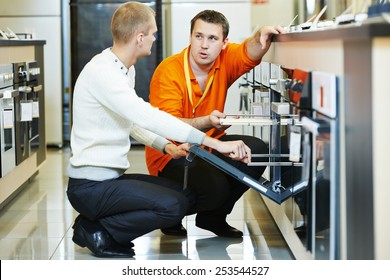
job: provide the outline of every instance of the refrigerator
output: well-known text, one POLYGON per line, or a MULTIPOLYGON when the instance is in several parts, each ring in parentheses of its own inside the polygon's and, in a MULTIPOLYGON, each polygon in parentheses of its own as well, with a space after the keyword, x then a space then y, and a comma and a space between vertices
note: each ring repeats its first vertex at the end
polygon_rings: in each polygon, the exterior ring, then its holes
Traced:
MULTIPOLYGON (((104 49, 112 46, 112 38, 110 25, 112 16, 116 9, 122 4, 129 1, 123 0, 70 0, 70 23, 71 37, 70 41, 71 57, 71 86, 73 87, 79 74, 87 62, 95 55, 99 53, 104 49)), ((138 59, 135 65, 136 73, 135 89, 138 95, 148 102, 149 98, 149 86, 151 77, 156 67, 162 58, 162 37, 157 35, 157 40, 154 42, 150 56, 145 57, 138 59)), ((161 30, 161 1, 141 0, 136 1, 141 2, 146 4, 156 11, 156 21, 158 29, 161 30)))
MULTIPOLYGON (((190 20, 199 12, 206 9, 216 10, 225 15, 229 22, 230 28, 228 37, 230 42, 240 43, 251 34, 252 30, 251 25, 251 0, 163 0, 162 4, 163 32, 164 30, 163 38, 164 48, 163 53, 164 57, 177 53, 189 45, 190 31, 190 20)), ((225 108, 225 113, 230 114, 235 114, 240 113, 240 92, 239 83, 243 81, 239 79, 229 88, 225 108)), ((237 126, 233 126, 228 129, 229 133, 241 134, 244 130, 237 126)))
POLYGON ((38 40, 45 40, 44 51, 44 70, 45 110, 46 141, 47 145, 63 146, 62 109, 62 99, 63 95, 62 76, 62 28, 61 5, 61 0, 36 0, 32 1, 24 0, 2 0, 0 7, 0 30, 6 30, 9 28, 16 33, 24 33, 31 34, 32 38, 38 40))

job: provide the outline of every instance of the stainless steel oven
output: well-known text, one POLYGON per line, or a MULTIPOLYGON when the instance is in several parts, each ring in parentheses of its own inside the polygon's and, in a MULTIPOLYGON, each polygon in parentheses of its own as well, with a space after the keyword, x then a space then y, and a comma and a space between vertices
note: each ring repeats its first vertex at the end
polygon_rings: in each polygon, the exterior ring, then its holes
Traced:
MULTIPOLYGON (((334 74, 318 72, 311 72, 299 69, 288 69, 283 66, 270 63, 262 63, 262 67, 256 67, 254 75, 254 85, 255 93, 261 89, 262 97, 258 105, 268 107, 269 116, 273 122, 268 126, 269 138, 268 144, 270 149, 268 167, 268 181, 274 191, 282 190, 283 194, 284 209, 302 243, 313 255, 314 259, 339 259, 339 220, 337 219, 339 211, 338 191, 339 181, 339 140, 338 129, 339 125, 338 112, 338 83, 337 78, 334 74)), ((252 105, 256 104, 256 94, 254 94, 252 105)), ((259 136, 264 136, 264 131, 260 131, 259 136)))
POLYGON ((0 166, 0 177, 3 177, 9 173, 16 165, 15 131, 14 110, 14 98, 18 95, 18 91, 13 88, 13 64, 2 64, 0 67, 0 166))
POLYGON ((31 91, 31 87, 27 86, 27 67, 25 62, 21 62, 17 63, 13 63, 14 71, 14 89, 17 89, 19 91, 19 95, 15 99, 15 130, 16 152, 16 164, 18 165, 30 156, 30 147, 29 134, 30 124, 32 120, 32 110, 33 106, 32 102, 28 97, 31 91))
POLYGON ((42 102, 40 97, 43 87, 40 83, 39 77, 41 73, 40 72, 40 67, 36 61, 26 62, 26 85, 28 89, 27 92, 27 101, 32 105, 31 116, 32 116, 28 129, 28 134, 30 153, 31 154, 39 150, 40 142, 39 132, 41 123, 40 118, 40 102, 42 102))
POLYGON ((310 249, 315 259, 340 259, 339 242, 340 238, 339 233, 339 189, 340 183, 339 168, 339 144, 338 91, 338 81, 336 75, 330 73, 318 72, 312 72, 311 77, 312 117, 302 117, 302 124, 306 131, 310 133, 312 138, 311 177, 311 184, 309 201, 311 210, 309 239, 310 249))

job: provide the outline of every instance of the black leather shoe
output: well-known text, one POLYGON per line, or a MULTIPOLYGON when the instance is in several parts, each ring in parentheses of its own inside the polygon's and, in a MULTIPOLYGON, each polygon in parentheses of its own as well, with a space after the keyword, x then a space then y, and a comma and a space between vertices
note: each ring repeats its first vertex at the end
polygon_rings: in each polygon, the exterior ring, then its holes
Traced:
POLYGON ((126 248, 120 247, 113 242, 111 238, 107 232, 103 230, 99 230, 92 233, 87 232, 81 224, 82 223, 76 223, 74 226, 74 234, 72 239, 74 243, 75 243, 81 247, 87 247, 96 257, 105 258, 132 258, 135 254, 133 248, 126 248))
POLYGON ((232 227, 228 224, 226 222, 221 224, 222 223, 208 224, 196 221, 196 226, 203 229, 208 230, 221 237, 236 238, 240 238, 243 236, 243 232, 233 227, 232 227))
POLYGON ((180 236, 185 236, 187 235, 187 231, 183 226, 181 223, 178 224, 172 227, 166 228, 162 228, 161 230, 165 235, 180 236))

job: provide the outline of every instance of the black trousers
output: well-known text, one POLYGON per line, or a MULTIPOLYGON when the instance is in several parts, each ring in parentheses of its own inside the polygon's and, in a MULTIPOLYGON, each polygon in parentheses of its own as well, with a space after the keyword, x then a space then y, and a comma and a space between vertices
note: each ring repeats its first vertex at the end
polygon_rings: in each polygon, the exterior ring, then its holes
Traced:
MULTIPOLYGON (((215 167, 199 158, 195 157, 192 162, 188 163, 188 189, 195 192, 197 196, 197 201, 192 212, 198 213, 196 218, 197 222, 201 220, 206 223, 221 223, 225 221, 227 215, 230 214, 236 202, 248 189, 248 187, 215 167)), ((184 180, 184 167, 187 161, 184 157, 179 159, 172 159, 159 174, 159 176, 173 180, 179 184, 183 184, 184 180)), ((242 140, 251 148, 252 154, 268 154, 268 146, 260 139, 255 137, 243 135, 226 135, 221 138, 222 141, 242 140)), ((255 178, 260 178, 266 168, 263 166, 249 166, 241 162, 235 161, 213 150, 214 154, 233 165, 242 171, 255 178)), ((268 161, 268 158, 262 158, 261 161, 268 161)))
POLYGON ((67 193, 70 202, 76 211, 78 211, 83 218, 95 223, 97 228, 100 226, 107 230, 114 240, 123 246, 128 247, 132 240, 149 232, 159 228, 172 226, 179 223, 188 212, 191 207, 195 202, 195 196, 188 190, 184 191, 181 184, 177 184, 167 179, 141 174, 125 174, 117 179, 102 181, 95 181, 69 178, 67 193))

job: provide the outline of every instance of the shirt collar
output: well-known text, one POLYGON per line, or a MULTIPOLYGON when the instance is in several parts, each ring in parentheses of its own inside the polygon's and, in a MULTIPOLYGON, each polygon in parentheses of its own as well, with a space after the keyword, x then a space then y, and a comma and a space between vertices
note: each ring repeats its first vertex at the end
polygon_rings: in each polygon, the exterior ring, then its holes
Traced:
POLYGON ((115 54, 113 53, 111 48, 108 49, 112 59, 115 64, 120 69, 123 74, 127 76, 129 74, 129 70, 115 54))

